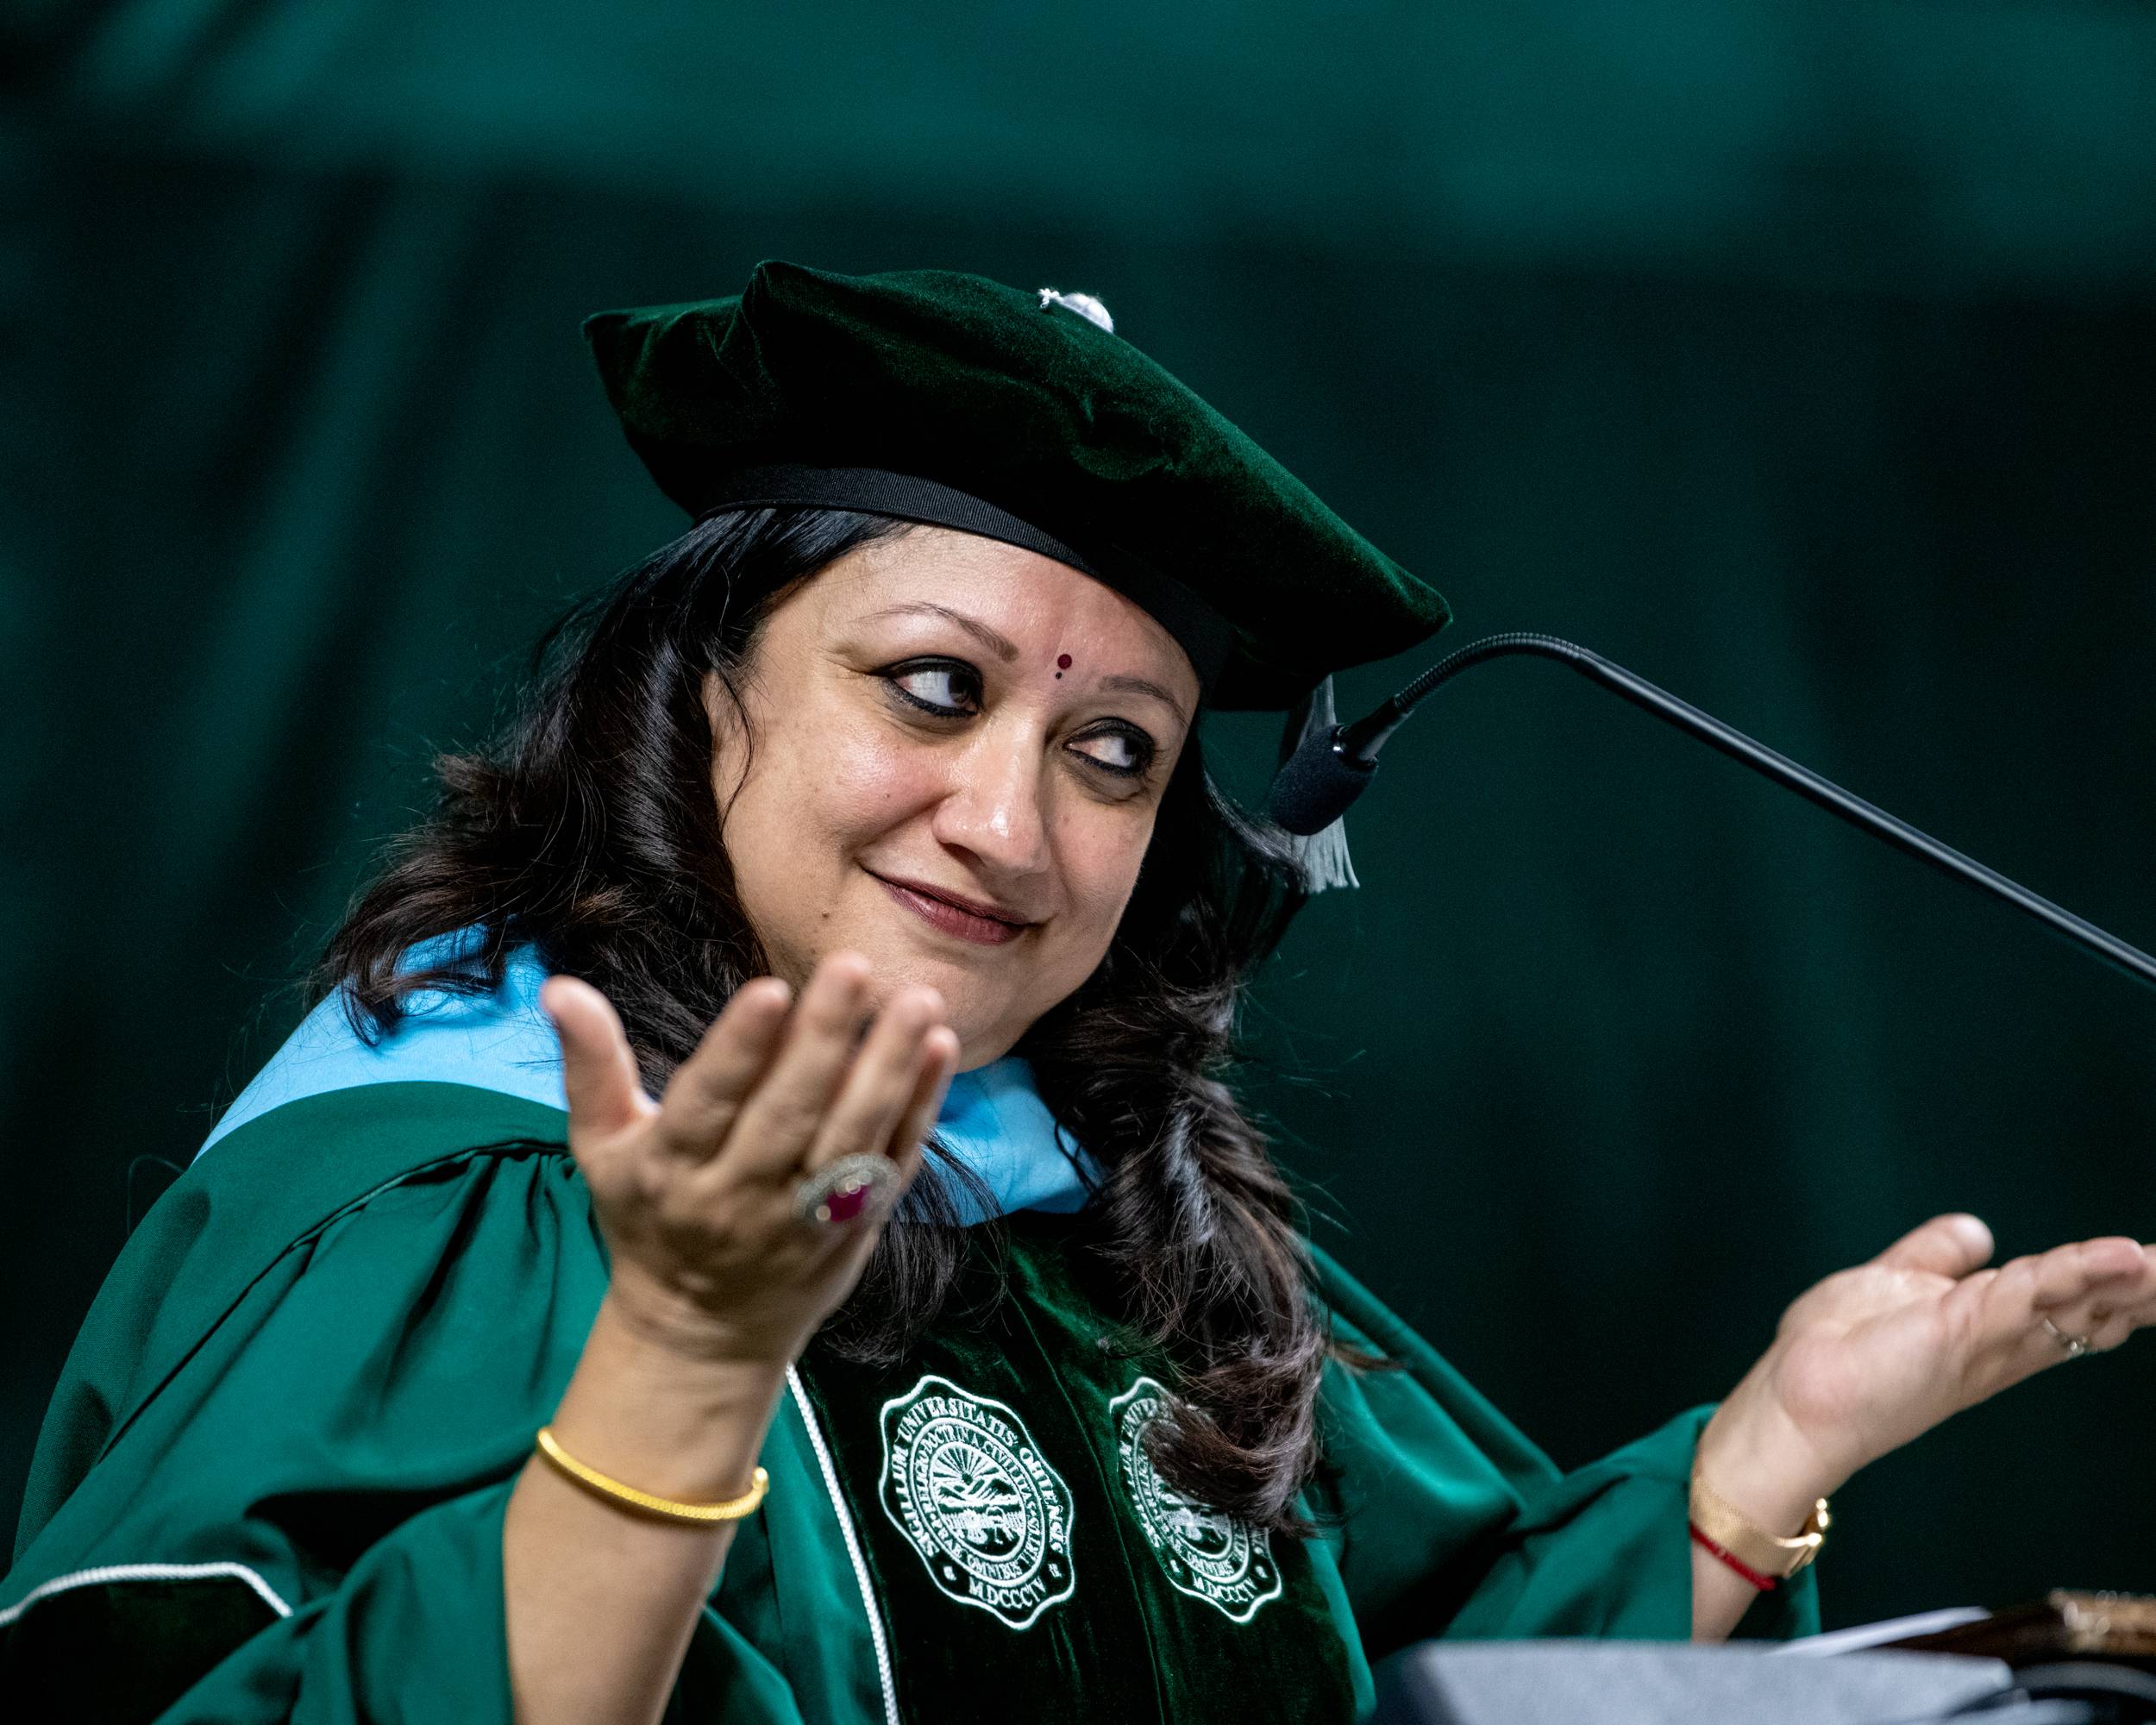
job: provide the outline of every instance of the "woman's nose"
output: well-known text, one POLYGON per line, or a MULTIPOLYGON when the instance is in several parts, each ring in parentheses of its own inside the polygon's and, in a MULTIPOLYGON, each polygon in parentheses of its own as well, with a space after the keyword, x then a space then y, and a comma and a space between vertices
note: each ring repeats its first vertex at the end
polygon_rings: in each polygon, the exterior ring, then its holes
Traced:
POLYGON ((953 781, 936 812, 932 828, 941 841, 971 852, 988 870, 1014 876, 1037 873, 1047 866, 1047 827, 1043 806, 1042 754, 1037 741, 1012 737, 985 737, 955 759, 953 781))

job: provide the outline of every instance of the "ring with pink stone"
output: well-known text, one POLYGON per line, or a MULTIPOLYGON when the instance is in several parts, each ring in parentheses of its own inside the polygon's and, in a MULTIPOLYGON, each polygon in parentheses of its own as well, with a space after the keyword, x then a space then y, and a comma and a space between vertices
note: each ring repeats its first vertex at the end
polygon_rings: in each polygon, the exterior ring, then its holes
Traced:
POLYGON ((796 1215, 803 1223, 828 1226, 851 1221, 868 1213, 881 1214, 899 1186, 898 1169, 889 1157, 872 1151, 847 1155, 805 1176, 795 1188, 793 1204, 796 1215))

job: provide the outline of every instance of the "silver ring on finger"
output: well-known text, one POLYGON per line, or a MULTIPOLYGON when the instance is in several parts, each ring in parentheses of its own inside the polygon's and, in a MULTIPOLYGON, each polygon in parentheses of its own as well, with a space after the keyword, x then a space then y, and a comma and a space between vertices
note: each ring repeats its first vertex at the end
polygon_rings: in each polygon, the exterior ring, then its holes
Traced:
POLYGON ((2043 1327, 2062 1347, 2069 1359, 2077 1358, 2092 1351, 2093 1344, 2089 1338, 2067 1333, 2059 1328, 2046 1316, 2040 1316, 2040 1321, 2043 1327))
POLYGON ((874 1151, 847 1155, 803 1177, 795 1187, 793 1204, 798 1220, 819 1227, 843 1224, 869 1212, 880 1213, 894 1194, 900 1180, 896 1164, 887 1157, 874 1151))

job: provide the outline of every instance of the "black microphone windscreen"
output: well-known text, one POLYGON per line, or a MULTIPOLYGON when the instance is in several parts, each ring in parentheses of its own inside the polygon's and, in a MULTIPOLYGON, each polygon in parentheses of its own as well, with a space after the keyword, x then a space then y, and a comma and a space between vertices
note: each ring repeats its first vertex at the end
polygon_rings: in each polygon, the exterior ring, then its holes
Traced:
POLYGON ((1272 781, 1268 804, 1269 818, 1289 833, 1307 836, 1319 833, 1341 818, 1374 778, 1376 762, 1355 760, 1334 748, 1334 732, 1307 737, 1282 765, 1272 781))

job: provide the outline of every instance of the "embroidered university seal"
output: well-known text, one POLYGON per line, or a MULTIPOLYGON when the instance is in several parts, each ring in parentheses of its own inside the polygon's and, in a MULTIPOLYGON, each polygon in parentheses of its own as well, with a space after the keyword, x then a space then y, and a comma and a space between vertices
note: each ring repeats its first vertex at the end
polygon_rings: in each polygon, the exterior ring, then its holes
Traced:
POLYGON ((1028 1628, 1047 1608, 1070 1596, 1075 1584, 1070 1552, 1074 1499, 1065 1482, 1039 1454, 1015 1410, 999 1402, 974 1395, 940 1376, 929 1375, 881 1409, 884 1455, 879 1495, 887 1514, 919 1553, 937 1588, 953 1600, 987 1610, 1013 1629, 1028 1628))
POLYGON ((1236 1623, 1245 1623, 1283 1590, 1281 1571, 1270 1551, 1269 1534, 1189 1499, 1169 1486, 1158 1473, 1144 1446, 1146 1430, 1166 1412, 1166 1391, 1153 1379, 1142 1377, 1110 1404, 1115 1421, 1119 1472, 1148 1542, 1170 1583, 1182 1592, 1212 1603, 1236 1623))

